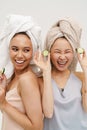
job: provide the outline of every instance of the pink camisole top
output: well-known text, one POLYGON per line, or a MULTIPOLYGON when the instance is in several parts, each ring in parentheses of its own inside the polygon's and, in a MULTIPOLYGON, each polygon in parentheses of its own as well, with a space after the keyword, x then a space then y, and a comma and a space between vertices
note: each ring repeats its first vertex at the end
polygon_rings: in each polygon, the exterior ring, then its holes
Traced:
MULTIPOLYGON (((23 113, 25 113, 25 111, 23 103, 21 98, 18 92, 17 87, 13 88, 13 89, 8 91, 6 94, 6 98, 7 102, 17 109, 19 111, 23 113)), ((24 130, 24 128, 22 128, 19 124, 15 122, 16 121, 12 119, 7 113, 3 112, 2 121, 2 129, 0 130, 24 130)))

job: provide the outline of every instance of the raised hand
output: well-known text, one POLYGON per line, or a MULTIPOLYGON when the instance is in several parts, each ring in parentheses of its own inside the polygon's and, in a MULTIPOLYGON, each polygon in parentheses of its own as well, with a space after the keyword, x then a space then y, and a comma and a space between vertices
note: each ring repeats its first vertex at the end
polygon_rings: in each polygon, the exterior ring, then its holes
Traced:
POLYGON ((50 58, 50 54, 49 52, 48 56, 45 56, 41 53, 40 49, 39 51, 35 53, 34 57, 34 61, 37 66, 44 72, 45 71, 51 71, 51 67, 50 58))
POLYGON ((0 70, 0 87, 5 88, 6 88, 7 82, 6 75, 5 77, 4 71, 5 73, 5 68, 2 69, 4 70, 0 70))
POLYGON ((3 110, 3 104, 4 104, 6 100, 5 99, 5 95, 6 91, 5 93, 6 90, 7 80, 5 75, 3 71, 2 74, 0 71, 0 109, 3 110))
POLYGON ((84 50, 82 54, 81 54, 77 52, 77 56, 80 64, 82 68, 82 69, 84 72, 87 71, 87 56, 85 50, 84 50))

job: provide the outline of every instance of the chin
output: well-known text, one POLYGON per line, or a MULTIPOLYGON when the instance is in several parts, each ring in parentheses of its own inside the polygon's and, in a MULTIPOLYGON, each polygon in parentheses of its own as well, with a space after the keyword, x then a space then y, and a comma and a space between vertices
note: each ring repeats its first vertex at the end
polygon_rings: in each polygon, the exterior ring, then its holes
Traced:
POLYGON ((15 69, 18 70, 22 70, 26 67, 22 66, 18 66, 20 67, 16 66, 15 69))
POLYGON ((63 71, 62 72, 66 70, 68 68, 64 67, 57 67, 58 72, 59 71, 63 71))
POLYGON ((58 69, 58 71, 63 72, 66 70, 64 69, 58 69))

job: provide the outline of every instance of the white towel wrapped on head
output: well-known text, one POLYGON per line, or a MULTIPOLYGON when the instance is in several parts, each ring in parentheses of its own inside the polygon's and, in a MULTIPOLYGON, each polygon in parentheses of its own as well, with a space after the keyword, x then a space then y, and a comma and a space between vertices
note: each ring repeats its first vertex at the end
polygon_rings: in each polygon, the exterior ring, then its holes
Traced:
MULTIPOLYGON (((4 66, 5 70, 5 73, 7 77, 8 80, 12 75, 13 73, 13 69, 14 69, 9 56, 9 45, 11 40, 16 33, 25 32, 30 38, 32 42, 33 48, 33 55, 34 53, 40 46, 42 42, 41 39, 41 30, 40 26, 39 26, 34 22, 32 17, 30 16, 16 15, 12 14, 14 15, 10 15, 6 17, 6 19, 5 23, 2 28, 0 35, 0 66, 1 70, 4 66)), ((31 62, 32 66, 34 64, 33 61, 33 57, 31 62)))

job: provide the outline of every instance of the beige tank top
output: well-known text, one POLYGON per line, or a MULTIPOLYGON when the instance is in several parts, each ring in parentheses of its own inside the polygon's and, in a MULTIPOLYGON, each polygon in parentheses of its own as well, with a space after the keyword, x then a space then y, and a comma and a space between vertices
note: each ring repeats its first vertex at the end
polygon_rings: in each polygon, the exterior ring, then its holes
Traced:
MULTIPOLYGON (((8 102, 10 104, 21 112, 24 113, 25 113, 25 111, 22 100, 19 94, 18 93, 17 87, 13 88, 13 89, 8 91, 6 94, 6 99, 8 102)), ((11 118, 8 116, 10 115, 8 115, 4 112, 3 111, 2 122, 2 129, 0 130, 24 130, 22 127, 11 118)))

